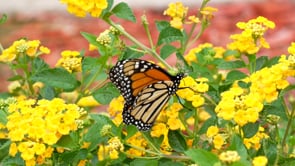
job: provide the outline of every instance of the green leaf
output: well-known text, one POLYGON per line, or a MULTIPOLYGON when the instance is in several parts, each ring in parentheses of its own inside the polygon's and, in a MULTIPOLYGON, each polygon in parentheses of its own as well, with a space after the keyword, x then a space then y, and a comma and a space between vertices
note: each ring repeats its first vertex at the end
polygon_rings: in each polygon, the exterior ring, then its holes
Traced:
POLYGON ((44 87, 40 89, 40 94, 42 97, 43 98, 49 100, 53 99, 56 95, 54 89, 52 87, 45 85, 44 87))
POLYGON ((226 82, 230 82, 231 83, 237 80, 243 79, 244 78, 248 76, 244 73, 240 71, 236 70, 233 70, 231 71, 227 74, 226 81, 226 82))
POLYGON ((115 97, 119 96, 120 94, 116 87, 111 83, 107 83, 105 86, 99 89, 93 93, 93 96, 99 103, 104 104, 109 104, 111 100, 115 97))
POLYGON ((166 28, 170 27, 170 23, 167 21, 156 21, 156 26, 158 31, 160 32, 166 28))
POLYGON ((16 76, 11 77, 7 80, 10 81, 15 81, 23 79, 24 78, 20 75, 16 75, 16 76))
POLYGON ((78 165, 79 161, 85 159, 86 159, 88 154, 87 149, 79 149, 81 150, 73 151, 66 151, 60 155, 60 159, 58 161, 58 165, 78 165))
POLYGON ((160 53, 161 58, 166 59, 168 57, 178 49, 171 45, 165 45, 161 48, 160 53))
POLYGON ((127 59, 139 58, 143 56, 144 54, 143 52, 139 52, 134 49, 130 49, 133 47, 130 48, 128 47, 127 46, 120 57, 120 60, 127 59))
POLYGON ((25 166, 25 163, 23 159, 21 158, 20 153, 17 153, 15 157, 10 157, 12 156, 8 155, 5 157, 4 158, 1 162, 1 165, 6 166, 25 166))
POLYGON ((123 2, 118 3, 112 10, 112 14, 113 12, 117 17, 127 20, 134 22, 136 22, 136 18, 133 12, 130 7, 129 7, 127 3, 123 2))
POLYGON ((248 158, 248 156, 247 149, 246 149, 244 144, 243 141, 239 135, 235 134, 234 134, 231 140, 231 143, 229 147, 228 146, 228 150, 234 150, 238 152, 239 156, 241 156, 241 158, 248 158))
POLYGON ((7 115, 4 110, 1 110, 0 108, 0 123, 5 125, 7 122, 7 115))
POLYGON ((284 109, 284 104, 283 106, 284 100, 283 102, 284 98, 283 97, 279 97, 281 98, 278 98, 278 100, 276 100, 269 105, 265 105, 264 107, 264 111, 265 113, 266 111, 267 115, 271 114, 279 116, 281 119, 287 121, 288 119, 288 117, 285 110, 284 109))
POLYGON ((96 148, 98 144, 107 140, 107 137, 103 137, 100 133, 103 127, 103 126, 107 125, 111 125, 112 127, 112 131, 113 131, 117 130, 116 126, 115 126, 109 118, 109 117, 100 114, 96 114, 92 113, 94 114, 89 114, 90 116, 94 121, 94 122, 88 129, 86 134, 84 134, 83 139, 84 142, 91 142, 89 149, 92 150, 96 148))
POLYGON ((268 164, 271 165, 275 165, 276 160, 278 151, 277 150, 277 146, 274 142, 269 139, 268 138, 265 142, 264 140, 263 149, 265 154, 268 159, 268 164))
POLYGON ((234 61, 227 61, 219 62, 218 67, 218 69, 229 70, 233 69, 242 68, 246 67, 246 63, 245 65, 244 61, 238 60, 234 61))
POLYGON ((144 159, 137 159, 133 160, 131 163, 130 161, 130 166, 154 166, 158 165, 158 160, 144 159))
POLYGON ((244 135, 245 138, 250 138, 254 136, 258 131, 259 127, 259 123, 247 123, 247 124, 242 127, 242 128, 244 135))
POLYGON ((126 130, 127 136, 125 138, 126 140, 131 137, 138 132, 138 129, 133 125, 127 125, 126 130))
POLYGON ((261 56, 257 58, 256 61, 256 71, 257 71, 263 68, 268 60, 268 56, 261 56))
POLYGON ((240 55, 241 55, 239 51, 235 50, 226 50, 223 55, 224 59, 227 59, 225 58, 233 56, 236 57, 240 57, 240 55))
POLYGON ((49 69, 49 65, 42 59, 39 57, 36 58, 35 57, 32 63, 32 72, 33 74, 49 69))
POLYGON ((75 142, 75 140, 72 136, 68 135, 65 135, 61 137, 57 143, 57 145, 68 149, 74 149, 79 148, 79 143, 77 142, 75 142))
POLYGON ((278 63, 279 60, 281 56, 276 56, 272 58, 266 62, 265 67, 270 67, 278 63))
POLYGON ((3 14, 0 20, 0 24, 2 24, 6 22, 7 20, 7 15, 5 14, 3 14))
POLYGON ((206 133, 208 128, 211 126, 215 125, 217 121, 215 117, 211 117, 205 121, 199 130, 199 133, 200 135, 206 133))
POLYGON ((173 161, 170 159, 165 158, 161 158, 159 161, 159 166, 184 166, 184 163, 180 161, 179 162, 175 161, 173 161))
POLYGON ((177 131, 169 130, 168 135, 169 140, 169 144, 173 149, 174 150, 177 152, 182 152, 186 150, 187 149, 187 145, 185 140, 183 136, 178 132, 180 131, 177 131))
POLYGON ((212 166, 218 163, 219 163, 219 161, 218 157, 214 154, 208 151, 201 149, 190 149, 186 151, 185 154, 186 155, 192 159, 195 163, 201 166, 212 166))
POLYGON ((183 34, 182 33, 179 29, 176 29, 172 27, 168 27, 164 29, 160 32, 158 40, 157 45, 160 45, 164 43, 170 43, 174 41, 181 40, 183 38, 183 34))
POLYGON ((97 46, 98 44, 96 40, 97 38, 97 36, 86 32, 81 32, 81 34, 89 43, 97 46))
POLYGON ((49 86, 62 89, 66 91, 71 91, 78 87, 80 84, 75 78, 74 76, 64 69, 60 68, 56 68, 52 69, 44 70, 35 74, 31 77, 31 80, 35 81, 39 81, 49 86))
MULTIPOLYGON (((7 156, 9 156, 9 150, 11 142, 12 141, 4 140, 0 140, 0 164, 2 160, 7 156)), ((2 122, 0 123, 5 124, 7 123, 3 123, 2 122)), ((2 112, 1 110, 0 113, 2 112)))

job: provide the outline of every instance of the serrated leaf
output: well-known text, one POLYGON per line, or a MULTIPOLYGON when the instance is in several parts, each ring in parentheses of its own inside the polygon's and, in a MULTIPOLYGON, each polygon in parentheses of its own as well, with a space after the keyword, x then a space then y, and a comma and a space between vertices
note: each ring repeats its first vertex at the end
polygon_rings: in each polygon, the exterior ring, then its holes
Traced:
POLYGON ((236 70, 233 70, 229 72, 226 77, 226 82, 233 82, 237 80, 243 79, 244 78, 248 76, 244 73, 240 71, 236 70))
POLYGON ((123 2, 118 3, 112 10, 112 14, 113 12, 117 17, 127 20, 134 22, 136 22, 136 18, 133 12, 130 7, 129 7, 127 3, 123 2))
POLYGON ((186 151, 185 154, 189 157, 197 164, 201 166, 212 166, 218 163, 219 163, 219 161, 218 157, 214 154, 208 151, 201 149, 190 149, 186 151))
POLYGON ((257 71, 263 68, 268 60, 268 56, 261 56, 257 58, 256 61, 256 71, 257 71))
POLYGON ((168 132, 169 144, 172 148, 174 150, 178 152, 182 152, 186 150, 187 149, 187 145, 185 140, 183 136, 178 132, 180 131, 169 130, 168 132))
POLYGON ((258 131, 259 127, 259 123, 247 123, 247 124, 242 127, 242 128, 244 135, 245 138, 250 138, 254 136, 258 131))
POLYGON ((264 142, 263 147, 264 153, 268 159, 268 164, 271 165, 277 165, 275 164, 276 160, 278 151, 277 150, 277 145, 272 141, 268 139, 265 141, 264 142))
POLYGON ((233 69, 242 68, 246 67, 246 63, 245 65, 244 61, 238 60, 234 61, 223 61, 223 62, 218 64, 218 69, 229 70, 233 69))
POLYGON ((160 32, 164 29, 170 27, 170 23, 167 21, 156 21, 156 26, 158 31, 160 32))
POLYGON ((135 51, 135 50, 128 47, 127 46, 120 57, 120 60, 126 59, 130 59, 139 58, 143 56, 145 54, 142 52, 135 51))
POLYGON ((90 44, 97 45, 97 40, 96 42, 97 36, 86 32, 81 32, 81 34, 90 44))
POLYGON ((78 163, 79 161, 87 158, 87 153, 88 155, 87 149, 79 149, 81 150, 73 151, 66 151, 60 155, 60 159, 58 163, 60 165, 78 165, 78 163))
POLYGON ((164 29, 160 32, 158 39, 157 45, 160 45, 164 43, 170 43, 174 41, 180 40, 184 37, 183 36, 182 32, 178 29, 176 29, 172 27, 168 27, 164 29))
POLYGON ((60 68, 55 68, 53 69, 44 70, 35 74, 31 77, 31 80, 35 81, 39 81, 49 86, 62 89, 66 91, 71 91, 73 90, 81 84, 76 80, 74 76, 64 69, 60 68))
POLYGON ((178 49, 171 45, 165 45, 161 48, 160 53, 161 58, 166 59, 167 58, 178 49))
POLYGON ((236 134, 234 134, 231 140, 231 143, 229 147, 228 146, 228 150, 234 150, 238 152, 239 156, 241 156, 241 158, 247 158, 248 156, 247 149, 246 149, 242 139, 236 134))
POLYGON ((111 100, 115 97, 119 96, 120 94, 116 87, 111 83, 109 83, 107 84, 103 87, 99 89, 93 93, 93 96, 99 103, 104 104, 109 104, 111 100))
POLYGON ((75 149, 79 147, 79 146, 78 142, 74 142, 76 141, 69 135, 65 135, 61 137, 57 143, 57 145, 68 149, 75 149))
POLYGON ((49 69, 49 65, 42 59, 39 57, 36 58, 35 57, 32 63, 32 72, 33 74, 49 69))

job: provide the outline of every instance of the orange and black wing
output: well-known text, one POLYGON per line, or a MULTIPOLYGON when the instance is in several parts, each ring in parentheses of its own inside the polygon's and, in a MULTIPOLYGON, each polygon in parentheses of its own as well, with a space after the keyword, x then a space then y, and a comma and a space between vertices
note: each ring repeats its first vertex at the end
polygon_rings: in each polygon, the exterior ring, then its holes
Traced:
POLYGON ((135 125, 139 130, 149 130, 157 117, 159 113, 169 99, 171 95, 175 94, 179 84, 184 75, 181 73, 175 76, 171 76, 170 74, 160 67, 156 65, 146 61, 137 59, 130 59, 117 62, 117 64, 111 69, 109 74, 110 80, 114 83, 121 93, 125 100, 125 103, 123 113, 123 119, 124 123, 129 124, 135 125))
POLYGON ((138 59, 128 59, 126 60, 120 61, 112 68, 111 69, 109 73, 110 79, 116 86, 117 87, 127 103, 130 104, 134 101, 135 98, 142 89, 153 83, 160 81, 171 81, 175 79, 176 78, 165 71, 165 70, 158 66, 150 62, 138 59))

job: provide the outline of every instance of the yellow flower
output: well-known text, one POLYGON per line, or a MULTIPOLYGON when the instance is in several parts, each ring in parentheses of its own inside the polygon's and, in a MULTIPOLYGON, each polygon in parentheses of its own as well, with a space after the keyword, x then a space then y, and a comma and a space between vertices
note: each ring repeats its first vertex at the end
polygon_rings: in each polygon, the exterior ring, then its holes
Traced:
POLYGON ((44 46, 40 46, 40 51, 45 54, 50 54, 50 49, 44 46))
POLYGON ((292 55, 295 55, 295 42, 293 42, 292 41, 291 46, 288 47, 288 53, 292 55))
POLYGON ((104 145, 99 145, 99 148, 97 154, 98 160, 101 161, 105 160, 107 157, 109 152, 109 148, 104 145))
POLYGON ((56 66, 60 67, 59 66, 64 68, 70 72, 70 73, 75 72, 80 72, 82 69, 82 57, 80 57, 80 53, 76 51, 72 51, 66 50, 61 53, 62 57, 63 58, 59 59, 56 65, 56 66))
POLYGON ((275 24, 267 19, 261 16, 260 16, 255 19, 250 20, 247 22, 241 22, 237 23, 237 27, 243 30, 244 31, 240 34, 231 35, 231 39, 235 41, 229 44, 228 43, 228 48, 231 49, 240 51, 241 53, 254 54, 258 52, 260 48, 267 48, 271 47, 269 45, 263 37, 265 33, 269 28, 272 29, 275 27, 275 24))
POLYGON ((56 143, 60 139, 63 134, 67 134, 71 131, 77 130, 77 126, 76 121, 80 116, 80 108, 73 104, 65 104, 62 99, 55 98, 50 101, 43 99, 38 101, 31 99, 26 100, 22 99, 16 102, 9 105, 8 110, 9 114, 7 117, 8 121, 6 125, 8 132, 8 136, 12 142, 10 149, 10 155, 15 155, 16 150, 16 146, 22 157, 25 161, 29 163, 33 160, 37 160, 40 165, 46 160, 43 159, 50 157, 53 150, 50 146, 56 143))
POLYGON ((31 40, 33 41, 28 41, 27 43, 28 47, 26 51, 26 54, 31 57, 36 55, 38 47, 39 47, 40 43, 40 41, 38 40, 31 40))
POLYGON ((147 148, 148 143, 147 142, 143 137, 141 133, 139 132, 136 133, 132 136, 126 140, 127 143, 137 147, 139 147, 139 149, 131 148, 126 151, 126 153, 130 155, 130 157, 135 156, 143 156, 145 155, 145 151, 144 150, 140 150, 140 149, 144 149, 147 148))
POLYGON ((88 12, 92 17, 99 17, 104 9, 107 8, 107 0, 96 0, 92 1, 86 0, 60 0, 60 2, 65 4, 68 5, 67 9, 69 13, 73 14, 78 17, 85 17, 88 12))
POLYGON ((108 29, 103 32, 101 33, 100 34, 97 38, 96 41, 102 45, 106 46, 110 44, 112 40, 112 39, 109 34, 110 32, 110 30, 108 29))
POLYGON ((219 130, 217 126, 210 126, 207 130, 206 134, 207 136, 207 137, 211 138, 216 135, 218 134, 219 130))
POLYGON ((264 156, 258 156, 254 158, 252 162, 253 166, 266 166, 268 161, 268 159, 264 156))
POLYGON ((218 134, 214 136, 213 139, 214 148, 217 149, 221 149, 221 148, 224 143, 224 138, 219 134, 218 134))
POLYGON ((212 19, 214 17, 213 12, 217 12, 218 10, 218 9, 213 7, 207 6, 203 8, 202 9, 200 12, 202 15, 204 20, 205 19, 209 20, 212 19))
MULTIPOLYGON (((171 27, 173 27, 177 29, 182 29, 183 27, 183 22, 185 18, 187 15, 188 7, 182 6, 184 5, 180 2, 175 2, 177 3, 170 3, 168 7, 169 8, 164 11, 164 15, 167 15, 171 17, 171 19, 170 23, 171 27)), ((192 20, 197 21, 196 19, 192 18, 191 18, 192 20)))
POLYGON ((115 98, 110 102, 109 106, 108 111, 110 115, 113 119, 113 122, 118 126, 123 122, 122 115, 122 113, 124 105, 124 98, 121 96, 117 97, 119 98, 115 98))
POLYGON ((9 156, 10 155, 14 157, 18 151, 16 143, 14 143, 14 142, 10 144, 9 152, 9 156))
POLYGON ((164 123, 157 123, 154 125, 153 126, 151 130, 151 133, 150 133, 152 137, 160 137, 161 135, 165 135, 163 136, 167 135, 168 131, 168 129, 164 123))
POLYGON ((226 163, 230 163, 235 162, 240 160, 240 157, 238 153, 236 152, 238 151, 225 151, 227 152, 223 152, 219 155, 219 159, 224 162, 226 163))
POLYGON ((98 106, 101 104, 95 100, 93 96, 87 96, 82 98, 77 102, 78 107, 79 106, 84 107, 93 107, 98 106))
POLYGON ((123 145, 118 137, 112 137, 108 142, 109 154, 111 159, 115 159, 119 158, 119 152, 122 152, 124 150, 124 146, 123 145))

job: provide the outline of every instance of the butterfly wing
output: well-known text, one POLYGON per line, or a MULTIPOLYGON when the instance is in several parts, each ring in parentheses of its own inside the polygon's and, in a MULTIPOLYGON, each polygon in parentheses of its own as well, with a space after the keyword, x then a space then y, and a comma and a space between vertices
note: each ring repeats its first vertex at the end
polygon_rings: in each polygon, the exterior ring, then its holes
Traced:
POLYGON ((125 105, 123 112, 123 119, 124 123, 130 125, 134 125, 140 130, 149 130, 152 126, 158 116, 160 112, 168 101, 173 92, 172 93, 168 90, 173 88, 174 84, 172 81, 161 81, 152 84, 142 90, 135 99, 135 100, 132 106, 125 105))
POLYGON ((172 80, 174 76, 172 76, 160 67, 156 65, 146 61, 138 59, 128 59, 130 60, 125 60, 117 62, 117 64, 112 68, 111 69, 109 73, 110 79, 116 86, 117 87, 127 103, 132 104, 138 94, 142 89, 151 84, 162 80, 172 80))
POLYGON ((109 75, 110 79, 117 87, 124 98, 125 102, 123 112, 123 119, 124 123, 129 124, 135 125, 139 130, 146 130, 150 129, 160 112, 169 99, 171 95, 175 94, 179 84, 184 75, 181 73, 175 76, 171 76, 170 74, 160 67, 156 65, 146 61, 138 59, 130 59, 117 62, 117 64, 110 70, 109 75))

